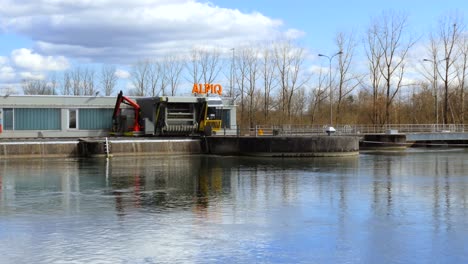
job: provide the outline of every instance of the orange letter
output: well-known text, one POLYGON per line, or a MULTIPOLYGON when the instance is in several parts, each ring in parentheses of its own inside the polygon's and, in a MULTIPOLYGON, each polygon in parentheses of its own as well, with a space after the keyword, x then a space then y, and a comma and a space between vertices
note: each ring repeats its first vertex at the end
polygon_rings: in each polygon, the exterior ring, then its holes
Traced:
POLYGON ((198 86, 199 85, 194 83, 192 91, 192 93, 199 93, 198 86))
POLYGON ((222 94, 222 86, 219 84, 215 84, 214 87, 214 93, 216 93, 220 95, 222 94))

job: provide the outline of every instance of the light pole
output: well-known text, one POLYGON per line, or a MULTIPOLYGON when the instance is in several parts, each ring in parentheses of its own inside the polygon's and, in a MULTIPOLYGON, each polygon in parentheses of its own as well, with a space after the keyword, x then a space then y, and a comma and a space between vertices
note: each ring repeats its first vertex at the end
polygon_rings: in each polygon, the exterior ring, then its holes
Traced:
POLYGON ((234 87, 233 89, 234 83, 233 77, 234 75, 234 66, 235 52, 235 48, 232 48, 232 58, 231 62, 230 83, 230 88, 229 95, 232 99, 234 96, 234 87))
POLYGON ((325 57, 329 59, 329 88, 330 106, 330 126, 329 130, 334 132, 333 123, 333 106, 332 101, 333 103, 332 96, 332 89, 331 70, 331 66, 332 60, 335 56, 343 54, 343 53, 344 52, 340 51, 331 56, 323 55, 325 54, 318 54, 319 57, 325 57))
POLYGON ((431 62, 433 65, 433 79, 434 99, 435 118, 436 122, 436 131, 438 128, 439 119, 438 108, 438 89, 437 85, 438 77, 437 79, 438 74, 437 67, 437 63, 447 60, 447 58, 443 59, 438 61, 429 59, 423 59, 424 62, 431 62))

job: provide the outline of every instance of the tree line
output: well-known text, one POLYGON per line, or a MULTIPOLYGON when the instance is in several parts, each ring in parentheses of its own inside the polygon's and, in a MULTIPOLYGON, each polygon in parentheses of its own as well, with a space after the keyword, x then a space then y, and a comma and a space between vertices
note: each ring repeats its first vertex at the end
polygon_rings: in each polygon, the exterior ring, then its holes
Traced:
MULTIPOLYGON (((167 55, 162 58, 141 60, 131 65, 129 79, 133 87, 127 92, 135 96, 179 95, 189 93, 193 83, 221 83, 224 88, 223 95, 232 98, 237 105, 238 124, 251 126, 261 124, 371 124, 380 125, 394 123, 464 123, 466 118, 466 81, 468 65, 468 35, 462 18, 459 14, 443 16, 429 36, 428 45, 416 45, 423 42, 408 30, 408 16, 395 12, 384 12, 381 16, 373 20, 362 36, 341 32, 336 34, 332 53, 313 56, 302 46, 291 41, 277 41, 266 44, 252 44, 225 50, 218 48, 194 48, 185 55, 167 55), (418 47, 421 58, 411 60, 410 55, 418 47), (321 62, 321 67, 312 68, 311 57, 321 62), (364 58, 357 56, 358 52, 365 54, 364 58)), ((101 91, 104 95, 113 95, 117 86, 116 67, 111 65, 103 65, 100 71, 89 68, 77 67, 67 71, 59 78, 54 74, 46 80, 23 80, 23 92, 28 94, 95 95, 101 91)))

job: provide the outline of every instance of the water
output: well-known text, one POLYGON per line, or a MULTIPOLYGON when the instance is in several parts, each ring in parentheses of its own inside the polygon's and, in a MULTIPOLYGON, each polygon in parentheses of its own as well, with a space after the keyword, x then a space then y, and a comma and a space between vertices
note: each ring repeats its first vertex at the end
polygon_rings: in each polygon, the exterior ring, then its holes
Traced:
POLYGON ((468 210, 467 206, 468 172, 468 152, 463 150, 433 150, 420 149, 397 153, 366 153, 357 157, 284 159, 202 156, 147 157, 102 159, 70 159, 0 160, 0 263, 468 263, 468 210))

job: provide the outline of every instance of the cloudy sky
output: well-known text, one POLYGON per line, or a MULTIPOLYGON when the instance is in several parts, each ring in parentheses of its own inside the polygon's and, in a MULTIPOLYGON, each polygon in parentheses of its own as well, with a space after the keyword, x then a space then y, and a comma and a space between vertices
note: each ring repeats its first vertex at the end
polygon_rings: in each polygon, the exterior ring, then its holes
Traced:
POLYGON ((93 63, 97 64, 108 63, 119 65, 120 74, 125 75, 125 66, 144 58, 156 57, 161 54, 186 52, 195 46, 211 46, 228 50, 240 44, 287 38, 296 40, 308 49, 311 54, 334 52, 333 37, 339 31, 362 31, 369 23, 370 19, 385 10, 391 9, 407 12, 413 30, 427 32, 445 12, 456 10, 468 10, 468 2, 464 0, 405 0, 381 1, 369 0, 347 1, 329 0, 325 1, 303 0, 267 0, 245 1, 223 0, 204 1, 200 0, 6 0, 0 0, 0 85, 13 84, 24 78, 43 78, 52 72, 60 72, 76 65, 93 63))

